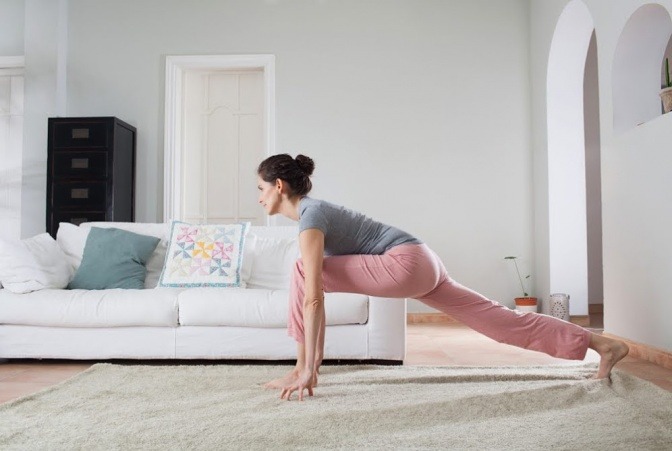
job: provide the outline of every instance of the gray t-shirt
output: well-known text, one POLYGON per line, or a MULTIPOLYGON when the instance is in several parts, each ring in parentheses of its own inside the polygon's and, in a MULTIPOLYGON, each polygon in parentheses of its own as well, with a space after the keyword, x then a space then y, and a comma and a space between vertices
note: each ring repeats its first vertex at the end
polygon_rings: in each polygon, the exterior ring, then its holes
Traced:
POLYGON ((376 221, 362 214, 349 209, 320 200, 304 197, 300 200, 299 209, 299 232, 313 228, 321 230, 325 236, 325 255, 356 255, 360 254, 373 255, 380 255, 397 245, 406 244, 422 244, 422 241, 403 231, 376 221))

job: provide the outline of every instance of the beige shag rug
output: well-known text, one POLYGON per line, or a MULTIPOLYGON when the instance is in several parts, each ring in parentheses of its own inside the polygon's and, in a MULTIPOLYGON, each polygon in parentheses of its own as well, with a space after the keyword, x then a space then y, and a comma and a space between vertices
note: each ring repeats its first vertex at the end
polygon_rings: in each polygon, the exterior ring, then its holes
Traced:
POLYGON ((288 366, 172 365, 168 366, 97 364, 78 376, 45 391, 0 406, 0 449, 182 449, 324 449, 328 448, 421 449, 610 449, 672 449, 672 393, 622 372, 614 372, 611 383, 587 379, 595 373, 595 366, 563 366, 486 368, 445 367, 325 366, 315 396, 303 402, 279 400, 279 391, 263 390, 261 384, 288 371, 288 366))

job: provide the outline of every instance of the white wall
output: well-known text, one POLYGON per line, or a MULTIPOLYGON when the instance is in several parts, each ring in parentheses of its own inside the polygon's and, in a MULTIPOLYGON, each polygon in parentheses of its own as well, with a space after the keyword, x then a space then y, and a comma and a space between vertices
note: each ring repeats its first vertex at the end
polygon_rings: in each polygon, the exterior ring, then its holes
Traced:
POLYGON ((24 54, 24 0, 2 0, 0 3, 0 56, 20 56, 24 54))
MULTIPOLYGON (((154 221, 162 218, 163 108, 165 55, 270 53, 276 55, 277 150, 291 153, 304 152, 317 160, 314 196, 349 206, 421 237, 440 254, 455 279, 511 306, 518 291, 513 269, 502 257, 517 254, 525 273, 533 266, 533 249, 528 52, 528 8, 525 0, 459 2, 402 0, 386 1, 261 1, 202 1, 197 4, 182 1, 70 0, 67 17, 67 115, 115 115, 138 127, 137 221, 154 221)), ((47 156, 44 133, 34 122, 30 130, 37 134, 27 151, 47 156)), ((32 229, 43 228, 43 218, 31 215, 32 229)), ((50 78, 44 84, 52 86, 54 68, 48 63, 50 78)), ((412 303, 410 311, 425 310, 412 303)))
MULTIPOLYGON (((672 243, 668 237, 672 222, 672 211, 668 206, 672 200, 668 170, 672 162, 668 144, 672 139, 672 115, 661 116, 623 133, 615 133, 613 128, 612 71, 613 59, 619 36, 630 15, 647 2, 638 0, 608 2, 584 0, 594 20, 596 30, 600 95, 603 228, 604 291, 605 329, 611 333, 667 350, 672 350, 672 330, 669 326, 669 319, 672 315, 672 287, 667 281, 672 270, 672 243)), ((549 0, 544 2, 530 2, 532 48, 531 52, 533 135, 534 169, 543 168, 546 160, 545 73, 555 23, 567 1, 549 0)), ((546 174, 541 173, 535 180, 535 191, 542 194, 536 198, 535 224, 538 250, 535 271, 544 275, 548 270, 543 239, 548 226, 544 213, 543 191, 547 188, 546 174)), ((672 1, 664 0, 658 2, 672 12, 672 1)))

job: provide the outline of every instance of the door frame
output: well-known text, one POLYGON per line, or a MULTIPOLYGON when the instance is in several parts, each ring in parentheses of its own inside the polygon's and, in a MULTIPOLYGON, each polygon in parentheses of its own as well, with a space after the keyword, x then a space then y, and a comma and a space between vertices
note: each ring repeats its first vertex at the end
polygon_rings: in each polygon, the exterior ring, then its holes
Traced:
POLYGON ((259 69, 263 70, 264 90, 264 132, 265 154, 270 155, 275 154, 275 55, 198 55, 166 56, 165 109, 164 146, 164 194, 163 217, 165 222, 175 219, 180 219, 181 190, 182 182, 181 178, 183 154, 185 150, 182 131, 183 127, 183 80, 186 72, 200 70, 222 70, 259 69))
POLYGON ((25 68, 25 56, 0 56, 0 68, 25 68))

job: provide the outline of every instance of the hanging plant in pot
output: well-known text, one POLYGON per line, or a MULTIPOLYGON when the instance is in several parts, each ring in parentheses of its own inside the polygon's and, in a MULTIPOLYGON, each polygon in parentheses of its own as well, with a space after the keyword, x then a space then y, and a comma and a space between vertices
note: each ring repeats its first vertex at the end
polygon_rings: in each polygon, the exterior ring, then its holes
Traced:
POLYGON ((665 60, 665 74, 666 82, 661 91, 660 94, 663 104, 663 109, 664 113, 672 112, 672 83, 670 77, 669 61, 667 57, 665 60))
MULTIPOLYGON (((507 256, 504 260, 512 260, 514 264, 519 281, 522 293, 523 293, 523 297, 516 297, 515 300, 516 310, 524 312, 537 312, 537 298, 529 295, 526 291, 524 286, 523 279, 520 273, 517 263, 517 257, 513 256, 507 256)), ((530 278, 530 275, 526 275, 525 278, 526 280, 530 278)))

